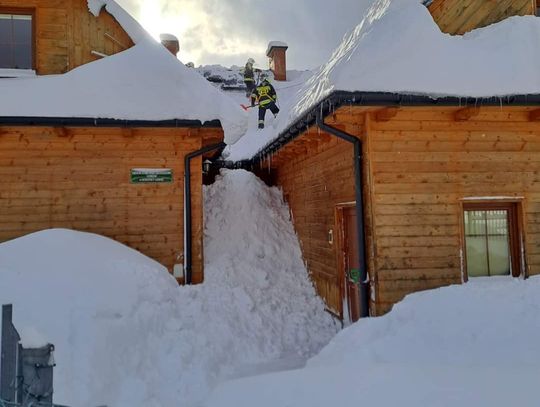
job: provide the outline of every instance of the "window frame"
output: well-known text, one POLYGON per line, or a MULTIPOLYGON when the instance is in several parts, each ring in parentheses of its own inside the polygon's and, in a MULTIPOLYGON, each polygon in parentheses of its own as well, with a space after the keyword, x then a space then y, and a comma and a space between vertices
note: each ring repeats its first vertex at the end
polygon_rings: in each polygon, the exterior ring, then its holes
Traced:
POLYGON ((461 249, 463 254, 462 259, 463 281, 467 282, 469 278, 467 267, 467 251, 465 229, 465 211, 489 211, 504 210, 508 211, 509 250, 511 261, 511 271, 510 276, 516 278, 522 277, 527 278, 527 271, 526 260, 524 226, 523 212, 521 200, 488 200, 472 201, 464 200, 461 205, 461 249))
MULTIPOLYGON (((0 14, 21 15, 31 16, 32 20, 32 38, 31 42, 32 46, 32 62, 30 71, 36 71, 36 53, 37 44, 36 29, 36 9, 31 7, 4 7, 0 6, 0 14)), ((8 72, 28 72, 30 69, 4 68, 0 68, 0 75, 3 71, 8 72)))

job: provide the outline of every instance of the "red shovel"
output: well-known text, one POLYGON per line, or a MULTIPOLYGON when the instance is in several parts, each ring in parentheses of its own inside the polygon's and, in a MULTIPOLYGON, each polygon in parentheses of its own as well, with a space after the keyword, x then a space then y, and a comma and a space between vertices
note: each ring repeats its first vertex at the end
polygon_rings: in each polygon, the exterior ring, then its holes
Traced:
POLYGON ((248 111, 248 109, 259 106, 259 104, 256 104, 252 106, 247 106, 243 104, 239 105, 246 111, 248 111))

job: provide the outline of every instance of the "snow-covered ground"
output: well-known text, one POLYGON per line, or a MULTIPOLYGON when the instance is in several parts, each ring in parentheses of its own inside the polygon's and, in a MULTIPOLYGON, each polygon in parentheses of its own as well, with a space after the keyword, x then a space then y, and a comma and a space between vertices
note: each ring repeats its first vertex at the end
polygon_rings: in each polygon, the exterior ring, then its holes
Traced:
POLYGON ((385 317, 363 320, 340 332, 330 344, 303 369, 233 381, 222 385, 211 397, 207 407, 283 407, 287 406, 304 407, 355 407, 362 405, 417 407, 422 406, 503 407, 511 405, 535 407, 540 405, 538 386, 540 375, 540 276, 528 279, 492 278, 474 279, 466 285, 449 287, 410 295, 385 317))
POLYGON ((203 285, 180 288, 163 266, 135 251, 101 236, 65 230, 49 230, 0 244, 0 304, 14 303, 14 323, 27 343, 48 341, 56 345, 55 402, 78 407, 105 405, 112 407, 151 407, 196 406, 206 397, 213 386, 225 379, 284 368, 298 367, 319 350, 336 334, 337 327, 313 289, 302 261, 299 245, 291 223, 288 209, 277 189, 269 188, 252 174, 244 171, 225 171, 215 184, 206 189, 205 269, 207 278, 203 285))

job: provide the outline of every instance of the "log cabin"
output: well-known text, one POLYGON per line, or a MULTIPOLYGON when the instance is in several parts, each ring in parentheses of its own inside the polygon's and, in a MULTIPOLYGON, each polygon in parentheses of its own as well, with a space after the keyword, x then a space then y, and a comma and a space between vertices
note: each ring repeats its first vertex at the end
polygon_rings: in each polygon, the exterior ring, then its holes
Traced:
POLYGON ((379 2, 336 50, 330 61, 319 69, 298 94, 277 126, 277 135, 246 163, 283 191, 302 247, 304 259, 319 294, 325 299, 329 311, 346 322, 366 316, 385 314, 408 293, 466 282, 476 277, 501 276, 524 278, 540 273, 540 81, 533 58, 540 50, 540 22, 535 18, 511 19, 477 31, 473 37, 449 36, 443 34, 418 2, 379 2))
POLYGON ((443 32, 455 35, 464 34, 474 29, 484 27, 501 21, 509 17, 514 16, 536 15, 539 2, 536 0, 428 0, 424 2, 432 15, 435 21, 443 32))
POLYGON ((180 279, 195 283, 203 280, 202 225, 202 154, 238 137, 243 116, 240 108, 236 108, 198 74, 188 69, 160 44, 152 39, 138 23, 113 0, 0 0, 0 177, 0 242, 48 228, 67 228, 104 235, 125 244, 162 263, 180 279))

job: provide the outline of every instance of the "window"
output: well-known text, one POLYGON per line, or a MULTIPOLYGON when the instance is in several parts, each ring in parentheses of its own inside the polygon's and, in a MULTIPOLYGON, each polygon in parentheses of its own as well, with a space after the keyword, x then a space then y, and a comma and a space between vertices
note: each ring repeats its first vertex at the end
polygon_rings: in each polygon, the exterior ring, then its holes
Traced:
POLYGON ((517 277, 521 274, 519 229, 518 214, 518 208, 516 203, 496 202, 492 203, 482 203, 468 204, 464 206, 464 230, 467 272, 468 277, 513 275, 517 277))
POLYGON ((10 12, 0 9, 0 69, 20 69, 29 70, 33 69, 33 55, 34 51, 33 40, 33 12, 25 11, 10 12))

